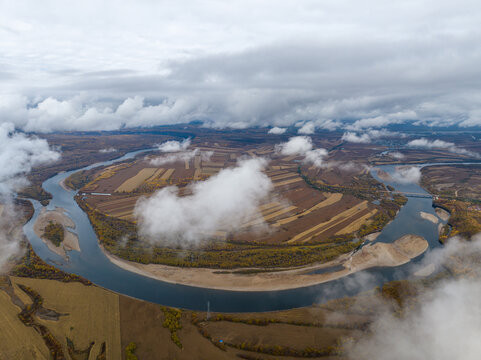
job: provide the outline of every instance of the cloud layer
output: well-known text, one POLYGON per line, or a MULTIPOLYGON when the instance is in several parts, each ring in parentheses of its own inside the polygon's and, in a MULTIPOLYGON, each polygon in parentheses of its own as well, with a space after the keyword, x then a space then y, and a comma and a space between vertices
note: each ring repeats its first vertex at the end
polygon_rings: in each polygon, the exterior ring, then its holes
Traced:
MULTIPOLYGON (((453 279, 439 283, 434 289, 426 291, 417 301, 419 305, 413 309, 407 309, 403 317, 394 317, 391 313, 387 312, 379 317, 371 328, 372 334, 364 338, 351 349, 349 358, 359 360, 375 359, 394 360, 412 359, 417 360, 432 359, 447 360, 456 359, 471 360, 478 359, 481 349, 479 341, 481 334, 481 304, 478 300, 481 296, 481 282, 478 268, 478 277, 453 279)), ((465 260, 476 251, 479 256, 480 246, 479 237, 472 242, 459 242, 455 239, 450 239, 447 247, 428 255, 425 262, 439 264, 446 260, 452 255, 461 253, 465 260)))
POLYGON ((297 136, 295 137, 291 137, 288 142, 283 143, 276 145, 276 151, 281 154, 289 156, 296 155, 304 157, 304 162, 312 165, 319 168, 324 166, 324 161, 328 154, 328 150, 321 148, 314 149, 311 138, 307 136, 297 136))
POLYGON ((344 128, 352 132, 407 122, 415 124, 481 126, 480 53, 477 46, 480 36, 481 5, 474 0, 446 1, 421 0, 398 3, 373 0, 361 3, 351 0, 325 1, 301 0, 295 3, 232 1, 227 7, 216 2, 199 3, 183 0, 172 4, 126 0, 121 5, 111 0, 104 1, 100 12, 96 1, 88 0, 76 5, 50 0, 43 6, 32 0, 13 5, 4 4, 0 17, 0 65, 0 119, 15 123, 18 128, 31 131, 116 129, 124 127, 147 126, 202 120, 213 126, 240 128, 255 125, 284 127, 302 121, 306 130, 344 128))
POLYGON ((191 195, 179 196, 179 190, 176 186, 161 189, 148 198, 141 199, 136 203, 135 215, 139 222, 140 233, 154 243, 165 243, 183 246, 193 246, 205 239, 212 237, 213 233, 219 230, 234 231, 240 230, 242 225, 255 217, 259 216, 258 209, 259 204, 268 197, 273 187, 269 178, 262 172, 266 164, 266 160, 259 158, 241 161, 236 168, 223 169, 216 175, 204 181, 190 185, 191 195))
POLYGON ((480 155, 474 152, 461 148, 457 146, 453 143, 437 139, 432 141, 425 138, 420 138, 411 141, 407 143, 407 147, 415 148, 428 149, 443 149, 453 153, 470 156, 475 157, 479 157, 480 155))
POLYGON ((400 166, 395 168, 395 172, 391 175, 393 181, 401 184, 418 183, 420 182, 422 175, 420 168, 415 166, 410 167, 408 166, 400 166))

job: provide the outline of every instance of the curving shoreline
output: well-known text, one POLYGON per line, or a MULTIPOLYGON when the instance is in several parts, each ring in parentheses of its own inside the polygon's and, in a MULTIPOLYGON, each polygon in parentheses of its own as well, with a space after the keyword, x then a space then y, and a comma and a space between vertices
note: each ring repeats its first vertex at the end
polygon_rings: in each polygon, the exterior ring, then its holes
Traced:
POLYGON ((219 273, 219 269, 193 268, 183 268, 157 264, 141 264, 125 260, 109 253, 101 246, 102 251, 112 263, 124 269, 144 276, 171 283, 219 290, 240 291, 274 291, 306 287, 319 284, 338 279, 354 273, 374 267, 394 267, 405 264, 426 251, 429 243, 419 235, 406 235, 391 243, 379 243, 369 244, 363 247, 359 251, 341 255, 338 259, 325 263, 311 265, 295 269, 251 274, 225 273, 219 273), (315 274, 311 273, 317 270, 327 269, 336 266, 344 266, 344 270, 315 274))
POLYGON ((54 210, 47 210, 44 206, 36 220, 33 228, 35 233, 47 246, 51 251, 67 260, 68 258, 67 252, 74 250, 80 252, 80 249, 78 236, 68 229, 75 229, 75 222, 67 216, 64 209, 58 208, 54 210), (64 232, 64 239, 59 247, 56 246, 49 240, 43 237, 44 228, 48 225, 51 220, 63 226, 64 232))

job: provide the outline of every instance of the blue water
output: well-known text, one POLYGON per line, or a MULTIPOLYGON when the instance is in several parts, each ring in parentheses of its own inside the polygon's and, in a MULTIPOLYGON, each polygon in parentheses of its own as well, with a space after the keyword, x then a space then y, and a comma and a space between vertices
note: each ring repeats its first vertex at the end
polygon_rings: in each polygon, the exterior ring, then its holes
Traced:
MULTIPOLYGON (((82 168, 57 175, 45 181, 42 187, 54 196, 47 208, 61 207, 66 210, 67 214, 73 219, 76 225, 74 232, 78 235, 81 252, 70 251, 68 262, 48 249, 44 242, 33 232, 33 225, 42 207, 39 202, 33 201, 35 212, 33 218, 23 227, 26 235, 38 255, 45 261, 67 272, 81 275, 97 285, 125 295, 165 305, 196 310, 205 310, 209 300, 211 310, 221 312, 253 312, 272 311, 306 306, 338 297, 354 295, 361 291, 367 290, 391 280, 405 278, 410 275, 411 265, 407 264, 394 268, 377 268, 368 270, 326 283, 302 288, 278 291, 248 292, 215 290, 168 283, 139 275, 122 269, 111 263, 99 248, 95 232, 91 226, 87 216, 74 201, 75 192, 63 189, 58 183, 82 168)), ((392 222, 385 227, 376 241, 391 242, 406 234, 416 234, 424 237, 432 248, 440 246, 438 239, 437 225, 423 219, 419 215, 420 210, 435 215, 431 199, 409 198, 407 203, 392 222)), ((403 185, 385 182, 398 190, 419 193, 427 193, 419 186, 414 184, 403 185)), ((96 164, 83 168, 88 169, 121 161, 135 156, 144 151, 135 151, 115 160, 96 164)), ((392 172, 395 168, 388 166, 382 166, 382 171, 392 172)), ((423 258, 424 254, 413 260, 416 264, 423 258)))

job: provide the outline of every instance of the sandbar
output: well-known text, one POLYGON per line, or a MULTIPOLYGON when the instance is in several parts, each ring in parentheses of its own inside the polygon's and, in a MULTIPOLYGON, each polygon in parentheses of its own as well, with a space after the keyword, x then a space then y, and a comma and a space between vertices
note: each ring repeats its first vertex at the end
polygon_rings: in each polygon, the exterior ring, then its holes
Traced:
POLYGON ((424 219, 429 221, 435 224, 437 224, 439 222, 439 218, 432 214, 430 214, 426 212, 421 211, 420 214, 420 216, 424 219))
POLYGON ((75 223, 64 213, 64 209, 58 208, 50 211, 43 207, 34 225, 34 231, 37 236, 41 238, 51 251, 66 259, 68 258, 66 252, 73 250, 80 252, 81 251, 79 245, 78 236, 68 229, 75 229, 75 223), (45 228, 51 221, 62 225, 64 229, 64 239, 59 247, 56 246, 50 241, 42 236, 45 228))
POLYGON ((338 259, 325 263, 290 269, 276 270, 251 274, 243 274, 235 273, 235 270, 229 271, 222 271, 218 269, 196 268, 182 268, 157 264, 142 264, 125 260, 109 253, 101 247, 105 254, 111 262, 124 269, 145 276, 167 282, 192 286, 214 289, 236 291, 270 291, 290 289, 310 286, 338 279, 361 270, 381 266, 392 267, 402 265, 421 254, 428 248, 428 242, 422 237, 415 235, 406 235, 391 243, 376 243, 363 246, 359 251, 341 255, 338 259), (339 271, 312 274, 313 271, 341 265, 345 268, 339 271))

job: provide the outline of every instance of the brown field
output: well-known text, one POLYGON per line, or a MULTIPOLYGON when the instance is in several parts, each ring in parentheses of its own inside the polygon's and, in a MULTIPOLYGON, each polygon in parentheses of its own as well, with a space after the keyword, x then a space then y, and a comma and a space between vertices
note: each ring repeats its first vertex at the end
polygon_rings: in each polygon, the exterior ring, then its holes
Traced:
POLYGON ((120 185, 116 190, 116 192, 130 192, 134 190, 144 183, 144 182, 150 178, 156 173, 158 169, 156 168, 143 168, 134 176, 130 178, 120 185))
MULTIPOLYGON (((271 226, 268 234, 256 233, 255 241, 272 244, 320 241, 334 235, 345 235, 355 232, 376 213, 376 206, 365 202, 361 204, 361 200, 349 195, 337 193, 323 193, 309 187, 298 173, 299 161, 294 157, 286 157, 275 154, 273 146, 261 146, 257 148, 240 149, 217 146, 196 145, 200 151, 214 151, 209 161, 202 161, 201 155, 197 155, 191 160, 193 166, 187 166, 184 160, 164 165, 165 171, 161 168, 153 168, 148 161, 157 156, 153 155, 130 162, 130 166, 123 167, 119 164, 114 174, 108 177, 103 176, 95 182, 97 186, 95 192, 112 193, 112 196, 87 196, 87 203, 106 214, 126 220, 133 221, 133 210, 140 195, 148 196, 155 190, 168 185, 178 185, 181 189, 180 193, 185 196, 191 193, 186 186, 193 181, 205 179, 216 174, 223 168, 236 165, 235 158, 242 156, 270 156, 271 161, 265 171, 271 180, 275 189, 273 197, 258 208, 262 218, 249 220, 242 228, 247 229, 265 222, 271 226)), ((306 168, 308 174, 325 183, 345 184, 359 173, 355 170, 347 173, 336 168, 319 170, 306 168)), ((235 241, 253 241, 248 231, 235 234, 235 241)), ((220 238, 225 238, 226 233, 220 229, 221 234, 220 238)), ((362 168, 360 174, 366 172, 362 168)))
POLYGON ((326 231, 343 222, 347 219, 351 221, 357 215, 367 209, 368 205, 366 201, 363 202, 352 207, 336 215, 331 219, 327 221, 318 224, 294 236, 291 240, 287 241, 291 243, 302 241, 300 242, 305 242, 311 240, 311 239, 320 235, 326 231))
POLYGON ((56 338, 62 341, 65 353, 69 353, 65 341, 65 335, 72 339, 77 349, 86 349, 93 340, 95 342, 91 354, 99 354, 102 342, 106 342, 107 352, 107 359, 117 360, 121 357, 120 344, 120 322, 119 296, 113 293, 94 286, 86 286, 76 282, 72 283, 66 283, 59 285, 58 281, 11 277, 13 284, 19 283, 31 287, 43 297, 43 307, 53 309, 59 313, 69 315, 61 316, 58 321, 45 320, 39 319, 38 321, 48 327, 56 338))
POLYGON ((26 327, 18 318, 20 308, 12 303, 10 297, 4 291, 0 291, 0 359, 50 359, 49 350, 37 332, 31 327, 26 327))
POLYGON ((423 177, 422 182, 432 193, 460 198, 464 198, 472 200, 481 200, 481 165, 444 165, 442 166, 436 166, 424 167, 422 170, 423 177))

